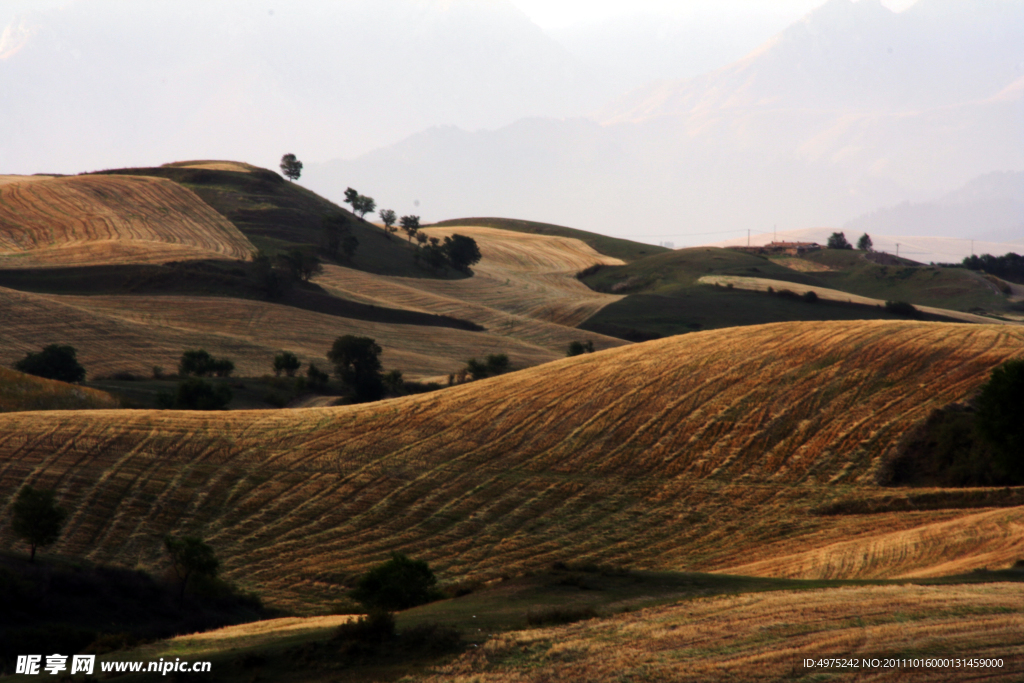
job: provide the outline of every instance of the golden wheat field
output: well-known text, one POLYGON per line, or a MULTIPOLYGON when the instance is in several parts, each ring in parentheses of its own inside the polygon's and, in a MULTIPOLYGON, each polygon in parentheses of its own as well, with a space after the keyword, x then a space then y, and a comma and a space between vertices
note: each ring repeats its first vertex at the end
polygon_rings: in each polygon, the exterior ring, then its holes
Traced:
POLYGON ((99 175, 37 179, 0 184, 0 268, 17 268, 135 263, 159 263, 178 260, 210 258, 247 258, 255 249, 236 227, 184 187, 161 178, 99 175))
MULTIPOLYGON (((622 340, 573 329, 607 305, 623 297, 594 292, 574 277, 577 272, 593 264, 621 264, 620 260, 602 255, 578 239, 527 234, 480 227, 459 227, 454 231, 475 239, 483 257, 473 268, 474 276, 463 280, 387 277, 336 266, 328 266, 315 282, 341 296, 370 304, 421 311, 473 320, 496 334, 557 350, 561 356, 570 342, 585 337, 592 340, 599 349, 623 344, 622 340)), ((452 229, 428 228, 423 232, 438 238, 453 234, 452 229)))
POLYGON ((35 410, 81 409, 111 409, 119 406, 118 401, 106 392, 24 374, 4 367, 0 367, 0 412, 35 410))
MULTIPOLYGON (((198 413, 162 411, 23 413, 0 415, 0 491, 11 492, 26 482, 57 489, 62 503, 74 512, 55 552, 149 568, 163 562, 159 537, 168 532, 201 534, 215 547, 229 577, 282 605, 306 611, 341 593, 350 577, 398 548, 431 562, 445 579, 495 576, 570 558, 651 568, 715 570, 742 566, 765 575, 793 575, 789 563, 802 563, 806 577, 904 576, 954 564, 960 570, 1011 563, 1020 553, 1003 528, 1016 523, 1016 508, 979 520, 979 534, 952 534, 940 525, 986 513, 979 509, 822 516, 815 509, 838 498, 871 493, 878 463, 910 427, 933 409, 968 396, 1003 360, 1024 354, 1024 330, 1013 327, 907 322, 786 323, 703 332, 598 352, 427 394, 356 406, 268 412, 198 413), (805 554, 849 541, 882 559, 831 564, 805 554)), ((0 539, 13 544, 9 528, 1 528, 0 539)))
MULTIPOLYGON (((5 321, 0 333, 0 364, 9 364, 50 343, 71 343, 91 376, 109 375, 119 371, 148 374, 155 365, 172 372, 185 349, 200 348, 235 361, 238 376, 259 376, 270 372, 274 355, 283 349, 296 353, 303 362, 327 366, 326 353, 337 336, 351 334, 373 337, 383 347, 382 361, 387 369, 399 369, 409 378, 440 377, 460 370, 471 357, 482 358, 489 354, 506 353, 515 367, 533 366, 563 357, 570 340, 584 337, 570 329, 548 324, 546 346, 497 331, 473 332, 451 328, 382 323, 338 317, 262 301, 209 297, 177 296, 76 296, 35 294, 0 288, 0 318, 5 321)), ((625 344, 618 340, 605 341, 600 335, 584 335, 608 346, 625 344)))
MULTIPOLYGON (((765 278, 719 275, 709 275, 698 278, 698 283, 703 284, 735 287, 739 289, 755 291, 778 291, 787 290, 801 295, 809 291, 814 291, 820 299, 874 306, 884 306, 886 301, 853 294, 839 290, 765 278)), ((990 324, 1016 324, 989 317, 948 309, 918 305, 914 307, 924 313, 943 316, 947 318, 971 323, 990 324)))
POLYGON ((777 592, 703 599, 560 627, 513 632, 498 636, 417 680, 433 683, 529 683, 544 681, 769 681, 788 680, 929 681, 1019 681, 1024 673, 1024 609, 1018 583, 958 586, 870 586, 795 592, 777 592), (840 670, 805 666, 805 661, 838 657, 857 660, 858 666, 840 670), (942 661, 948 658, 1002 660, 1002 665, 981 668, 942 661))

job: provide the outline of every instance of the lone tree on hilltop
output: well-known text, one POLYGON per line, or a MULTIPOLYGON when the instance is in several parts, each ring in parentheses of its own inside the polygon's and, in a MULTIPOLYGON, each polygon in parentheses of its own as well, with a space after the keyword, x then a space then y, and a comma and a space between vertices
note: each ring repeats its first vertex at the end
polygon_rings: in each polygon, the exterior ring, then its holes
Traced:
POLYGON ((400 222, 402 229, 407 234, 410 244, 414 236, 416 236, 420 227, 420 217, 415 215, 408 215, 401 218, 400 222))
POLYGON ((297 180, 301 174, 303 166, 302 162, 298 160, 295 154, 288 153, 284 155, 281 160, 280 167, 283 175, 293 181, 297 180))
POLYGON ((482 256, 475 240, 466 236, 456 234, 445 238, 442 248, 451 266, 463 272, 469 272, 470 267, 480 261, 482 256))
POLYGON ((403 610, 432 601, 440 597, 436 587, 436 578, 426 562, 422 560, 414 560, 401 553, 393 552, 389 561, 375 567, 359 578, 356 588, 351 593, 352 597, 368 607, 386 610, 403 610))
POLYGON ((870 237, 866 232, 858 240, 857 245, 857 249, 864 251, 872 251, 873 243, 870 237))
POLYGON ((164 545, 171 559, 173 570, 179 581, 181 586, 179 598, 183 598, 189 580, 195 577, 204 577, 215 578, 219 567, 219 563, 212 548, 199 538, 187 536, 179 538, 167 534, 164 538, 164 545))
POLYGON ((75 347, 53 344, 46 347, 40 352, 27 354, 25 358, 14 365, 15 369, 21 372, 45 378, 71 383, 83 381, 86 375, 86 371, 77 361, 75 347))
POLYGON ((288 377, 294 377, 301 364, 297 356, 293 353, 287 351, 283 351, 275 356, 273 363, 273 368, 276 376, 280 376, 281 371, 285 372, 288 377))
POLYGON ((852 249, 852 245, 847 240, 843 232, 833 232, 827 242, 827 248, 832 249, 852 249))
POLYGON ((1017 483, 1024 481, 1024 422, 1021 418, 1024 414, 1024 359, 1010 360, 993 370, 989 380, 982 388, 977 401, 977 425, 979 433, 995 449, 997 465, 1007 480, 1017 483))
POLYGON ((382 366, 379 357, 383 349, 371 338, 352 335, 345 335, 337 338, 327 356, 334 365, 336 376, 352 389, 357 402, 377 401, 383 396, 384 387, 381 375, 382 366))
POLYGON ((30 544, 30 562, 34 562, 37 547, 47 546, 59 539, 61 530, 67 518, 67 512, 56 505, 54 492, 50 490, 38 490, 27 484, 19 492, 13 507, 14 518, 12 526, 16 535, 30 544))

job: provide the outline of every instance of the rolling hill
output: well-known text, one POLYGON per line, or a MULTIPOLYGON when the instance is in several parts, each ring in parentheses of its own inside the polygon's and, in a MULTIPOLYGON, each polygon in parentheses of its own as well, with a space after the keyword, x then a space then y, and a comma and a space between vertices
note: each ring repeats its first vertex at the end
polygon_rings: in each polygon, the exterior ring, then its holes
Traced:
POLYGON ((231 223, 187 189, 175 183, 154 178, 128 177, 77 176, 58 178, 35 178, 26 182, 7 182, 0 185, 0 269, 135 263, 159 263, 187 259, 246 259, 256 249, 231 223))
MULTIPOLYGON (((970 395, 997 364, 1024 352, 1024 330, 1012 327, 875 321, 776 324, 698 333, 598 352, 428 394, 359 406, 270 412, 186 413, 165 411, 22 413, 0 416, 0 490, 13 491, 26 482, 57 489, 62 504, 75 511, 55 552, 150 568, 163 562, 159 539, 166 532, 201 534, 217 549, 229 577, 264 594, 272 603, 307 611, 342 593, 354 574, 396 549, 428 559, 446 579, 497 576, 572 558, 664 569, 748 569, 766 574, 844 577, 921 575, 955 563, 960 570, 1015 561, 1022 550, 1004 531, 1024 514, 1018 506, 995 512, 960 508, 953 496, 945 506, 865 514, 822 514, 820 508, 840 498, 871 498, 883 492, 873 484, 876 467, 909 427, 935 408, 970 395), (837 557, 869 557, 831 564, 829 547, 854 543, 837 557), (969 534, 949 534, 950 525, 977 530, 969 534)), ((9 527, 2 527, 0 539, 11 544, 9 527)))
POLYGON ((119 407, 118 401, 112 396, 104 392, 89 388, 72 385, 66 383, 25 374, 0 366, 0 412, 87 409, 110 409, 119 407))

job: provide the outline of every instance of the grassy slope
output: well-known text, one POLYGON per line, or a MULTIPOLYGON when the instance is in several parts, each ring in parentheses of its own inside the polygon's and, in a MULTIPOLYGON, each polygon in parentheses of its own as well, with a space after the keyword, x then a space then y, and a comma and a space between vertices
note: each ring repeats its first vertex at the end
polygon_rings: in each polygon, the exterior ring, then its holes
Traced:
POLYGON ((477 226, 541 235, 568 237, 578 239, 587 244, 597 252, 622 260, 628 263, 652 255, 668 252, 666 248, 603 235, 557 225, 516 219, 500 218, 464 218, 447 220, 433 224, 429 227, 444 227, 477 226))
POLYGON ((0 412, 52 410, 107 409, 118 407, 118 401, 106 392, 24 374, 0 366, 0 412))
POLYGON ((624 266, 605 266, 582 279, 586 284, 597 291, 627 294, 626 298, 604 308, 581 325, 583 329, 635 340, 655 338, 699 330, 787 321, 880 319, 897 319, 892 315, 869 307, 827 302, 813 304, 738 290, 717 289, 696 282, 704 275, 727 275, 770 278, 805 284, 816 284, 815 274, 798 272, 763 257, 727 249, 700 247, 673 251, 641 259, 624 266))
POLYGON ((366 272, 412 277, 437 277, 432 271, 413 262, 415 247, 396 237, 389 239, 382 229, 356 217, 348 211, 295 183, 287 181, 275 172, 253 167, 247 171, 220 170, 216 168, 194 168, 177 164, 152 168, 119 169, 103 173, 153 176, 167 178, 189 188, 217 211, 226 217, 259 248, 272 254, 298 245, 316 248, 322 243, 322 220, 326 214, 343 214, 349 218, 352 233, 360 242, 353 260, 344 264, 366 272))
POLYGON ((831 267, 830 271, 813 273, 824 286, 878 299, 909 302, 915 304, 972 312, 984 311, 999 312, 1006 309, 1006 297, 997 292, 997 288, 978 274, 965 269, 922 266, 903 260, 897 265, 881 265, 865 259, 863 252, 848 250, 823 250, 806 254, 805 260, 831 267))
POLYGON ((805 576, 901 576, 957 561, 958 570, 1009 563, 1023 552, 1013 531, 1024 517, 1022 508, 1006 508, 974 533, 951 533, 950 523, 973 529, 978 512, 949 509, 857 515, 820 515, 814 510, 836 499, 875 495, 872 477, 882 455, 933 408, 963 398, 983 382, 992 368, 1022 350, 1024 330, 925 323, 774 324, 702 333, 604 351, 430 394, 362 406, 267 413, 196 414, 167 412, 16 414, 0 417, 0 491, 12 491, 26 481, 58 489, 64 506, 77 511, 56 551, 144 567, 160 562, 160 533, 200 533, 217 548, 229 577, 283 605, 312 610, 342 594, 354 574, 397 548, 429 560, 448 580, 469 576, 487 577, 576 558, 662 569, 715 569, 755 562, 778 561, 854 541, 865 561, 835 564, 804 561, 805 576), (884 537, 884 550, 875 558, 875 541, 884 537), (921 531, 942 524, 942 534, 921 531))
POLYGON ((764 278, 808 286, 841 290, 864 296, 960 310, 1003 310, 1006 305, 1005 297, 994 292, 992 286, 976 275, 965 271, 909 265, 879 265, 863 258, 863 252, 827 250, 811 253, 802 259, 774 259, 732 250, 700 247, 651 256, 620 267, 603 267, 584 278, 584 282, 598 291, 628 294, 626 299, 606 307, 582 324, 581 328, 637 340, 698 330, 781 321, 818 320, 895 319, 899 317, 870 306, 820 300, 814 304, 752 292, 719 290, 697 282, 702 276, 715 275, 764 278))

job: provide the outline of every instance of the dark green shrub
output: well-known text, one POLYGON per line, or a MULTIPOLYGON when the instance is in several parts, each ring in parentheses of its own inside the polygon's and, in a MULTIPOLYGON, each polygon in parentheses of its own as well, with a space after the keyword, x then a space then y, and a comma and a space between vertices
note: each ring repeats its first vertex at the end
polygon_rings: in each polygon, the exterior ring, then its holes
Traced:
POLYGON ((186 410, 224 410, 232 399, 232 392, 228 387, 221 385, 215 387, 202 379, 196 378, 189 378, 179 383, 176 394, 172 398, 169 406, 166 396, 157 398, 162 407, 186 410))
POLYGON ((994 369, 989 380, 982 388, 977 400, 977 423, 978 433, 994 449, 997 467, 1010 482, 1017 483, 1024 481, 1024 359, 1009 361, 994 369))
POLYGON ((809 303, 816 303, 819 299, 818 295, 813 290, 809 290, 803 294, 802 298, 804 302, 809 303))
POLYGON ((915 318, 920 317, 920 312, 911 303, 900 301, 886 301, 884 307, 887 312, 898 315, 915 318))
POLYGON ((14 365, 15 369, 21 372, 45 378, 71 383, 81 382, 85 379, 86 371, 77 361, 75 347, 53 344, 46 347, 40 352, 27 354, 25 358, 14 365))
POLYGON ((586 353, 592 353, 594 350, 593 342, 589 340, 585 342, 574 341, 569 344, 567 355, 569 357, 577 356, 586 353))
POLYGON ((350 596, 372 609, 393 610, 403 610, 438 599, 442 597, 436 587, 436 578, 425 561, 412 559, 401 553, 393 552, 390 559, 386 562, 373 568, 361 577, 350 596))

